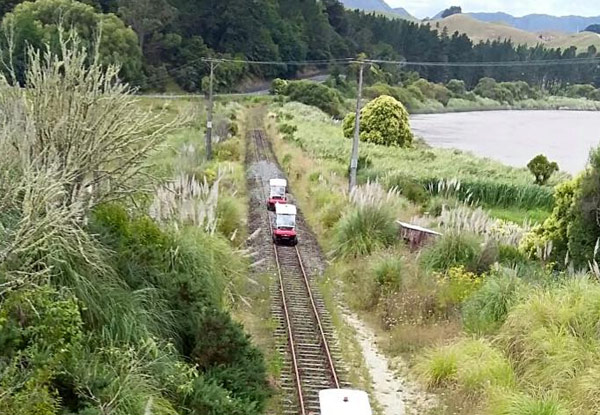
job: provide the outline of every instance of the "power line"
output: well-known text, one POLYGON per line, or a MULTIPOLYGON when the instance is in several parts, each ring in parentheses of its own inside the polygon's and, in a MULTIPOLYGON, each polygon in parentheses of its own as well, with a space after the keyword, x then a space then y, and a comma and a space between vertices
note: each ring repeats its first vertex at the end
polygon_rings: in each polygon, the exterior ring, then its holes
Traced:
POLYGON ((175 67, 168 68, 167 73, 162 76, 151 78, 155 81, 163 81, 171 78, 173 72, 181 70, 199 63, 208 63, 212 62, 229 63, 237 63, 249 65, 272 66, 312 66, 337 64, 343 66, 362 63, 384 65, 392 65, 410 67, 461 67, 470 68, 519 67, 535 67, 600 64, 600 57, 539 60, 511 61, 470 62, 420 61, 396 60, 370 59, 359 60, 355 58, 339 58, 315 60, 265 61, 259 61, 236 58, 214 58, 200 57, 175 67))
POLYGON ((379 64, 391 64, 405 66, 443 67, 516 67, 539 66, 573 65, 600 64, 600 58, 574 58, 572 59, 535 60, 521 61, 470 62, 448 62, 406 61, 396 61, 371 59, 363 61, 365 62, 379 64))
POLYGON ((259 65, 288 65, 305 66, 336 63, 345 65, 365 63, 378 64, 387 64, 405 66, 447 67, 500 67, 523 66, 542 66, 600 64, 600 57, 594 57, 592 58, 579 58, 540 60, 510 61, 468 62, 424 61, 392 60, 372 59, 358 60, 355 58, 343 58, 327 60, 287 61, 255 61, 243 59, 213 58, 205 58, 201 60, 208 62, 212 61, 221 62, 242 63, 250 65, 254 64, 259 65))

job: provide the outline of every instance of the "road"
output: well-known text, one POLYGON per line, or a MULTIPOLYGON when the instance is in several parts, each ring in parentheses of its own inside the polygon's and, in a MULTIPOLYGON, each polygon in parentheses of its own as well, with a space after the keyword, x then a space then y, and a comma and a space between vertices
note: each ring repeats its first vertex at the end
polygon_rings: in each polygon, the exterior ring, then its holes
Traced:
MULTIPOLYGON (((216 97, 233 97, 256 96, 261 96, 268 95, 269 91, 268 87, 271 83, 264 83, 259 89, 246 91, 248 92, 233 93, 215 94, 216 97)), ((143 97, 157 99, 181 99, 200 98, 204 98, 205 94, 139 94, 143 97)), ((320 74, 307 77, 299 77, 298 80, 308 80, 321 83, 325 82, 329 75, 327 74, 320 74)))

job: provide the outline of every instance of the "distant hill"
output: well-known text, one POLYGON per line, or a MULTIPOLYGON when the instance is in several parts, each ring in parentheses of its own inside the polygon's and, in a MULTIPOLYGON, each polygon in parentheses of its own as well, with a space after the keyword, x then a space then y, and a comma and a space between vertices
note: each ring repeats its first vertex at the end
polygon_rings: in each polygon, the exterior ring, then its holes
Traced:
POLYGON ((340 0, 346 8, 353 9, 358 9, 368 11, 375 11, 391 13, 395 11, 383 0, 340 0))
POLYGON ((437 28, 440 32, 446 26, 450 35, 456 31, 467 34, 475 43, 482 41, 501 39, 510 39, 517 44, 526 44, 530 46, 541 44, 551 48, 560 48, 564 49, 574 45, 581 52, 585 51, 591 44, 600 50, 600 35, 589 32, 567 34, 556 32, 547 32, 535 33, 519 29, 505 23, 494 23, 484 22, 476 19, 470 15, 464 14, 450 16, 444 19, 428 22, 432 27, 437 28))
POLYGON ((543 42, 536 34, 521 30, 505 24, 483 22, 465 14, 457 14, 446 18, 429 22, 434 27, 439 27, 440 32, 446 26, 450 35, 456 31, 467 34, 474 43, 478 43, 481 41, 500 39, 511 39, 514 43, 521 44, 534 44, 543 42))
POLYGON ((413 21, 419 20, 413 16, 403 8, 392 8, 383 0, 341 0, 345 7, 349 9, 358 9, 366 11, 375 11, 391 18, 400 18, 413 21))
POLYGON ((403 8, 395 8, 394 7, 393 12, 401 17, 406 19, 409 20, 419 20, 408 12, 408 11, 403 8))
POLYGON ((576 33, 583 30, 591 24, 600 24, 600 16, 594 17, 568 16, 559 17, 540 14, 533 14, 521 17, 515 17, 505 13, 466 13, 469 15, 481 21, 507 24, 516 28, 531 32, 541 32, 548 31, 555 32, 576 33))

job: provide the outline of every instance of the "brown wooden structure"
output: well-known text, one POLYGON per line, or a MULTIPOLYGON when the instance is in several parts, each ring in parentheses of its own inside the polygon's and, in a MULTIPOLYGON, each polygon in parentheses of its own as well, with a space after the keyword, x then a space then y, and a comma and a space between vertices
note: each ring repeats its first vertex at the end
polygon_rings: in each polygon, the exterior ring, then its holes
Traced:
POLYGON ((398 221, 400 237, 408 244, 411 250, 416 250, 423 246, 427 242, 432 239, 441 236, 442 234, 438 232, 415 225, 410 224, 398 221))

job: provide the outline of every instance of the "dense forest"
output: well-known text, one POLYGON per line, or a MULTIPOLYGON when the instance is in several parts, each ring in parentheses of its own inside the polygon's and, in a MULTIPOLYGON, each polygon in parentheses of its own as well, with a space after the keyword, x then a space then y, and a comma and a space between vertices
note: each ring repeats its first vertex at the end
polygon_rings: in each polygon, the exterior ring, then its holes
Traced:
MULTIPOLYGON (((598 52, 592 46, 586 53, 578 53, 575 47, 564 50, 516 45, 509 41, 491 41, 475 44, 465 35, 440 32, 434 27, 357 11, 346 10, 338 0, 253 0, 84 0, 91 7, 85 13, 71 0, 38 0, 35 7, 17 7, 20 0, 2 0, 0 5, 5 33, 14 28, 16 42, 15 53, 22 52, 24 42, 35 43, 48 38, 56 26, 56 18, 65 19, 86 38, 95 35, 94 24, 102 23, 105 55, 109 61, 120 58, 124 61, 123 78, 143 88, 161 90, 174 83, 186 91, 202 91, 202 81, 208 73, 208 65, 201 59, 208 57, 232 57, 255 61, 302 61, 354 57, 361 52, 374 59, 405 60, 413 62, 484 62, 570 59, 596 57, 598 52), (137 42, 132 43, 133 34, 120 24, 119 19, 136 32, 137 42), (34 22, 42 22, 42 28, 34 22)), ((468 86, 474 86, 481 77, 492 77, 500 81, 524 80, 531 84, 550 86, 559 83, 597 83, 599 74, 595 64, 559 65, 528 68, 518 67, 410 67, 430 81, 445 82, 451 79, 464 80, 468 86)), ((231 89, 246 80, 294 76, 301 68, 296 65, 256 65, 240 63, 226 63, 216 69, 220 89, 231 89)), ((388 68, 392 73, 401 70, 396 66, 388 68)))

